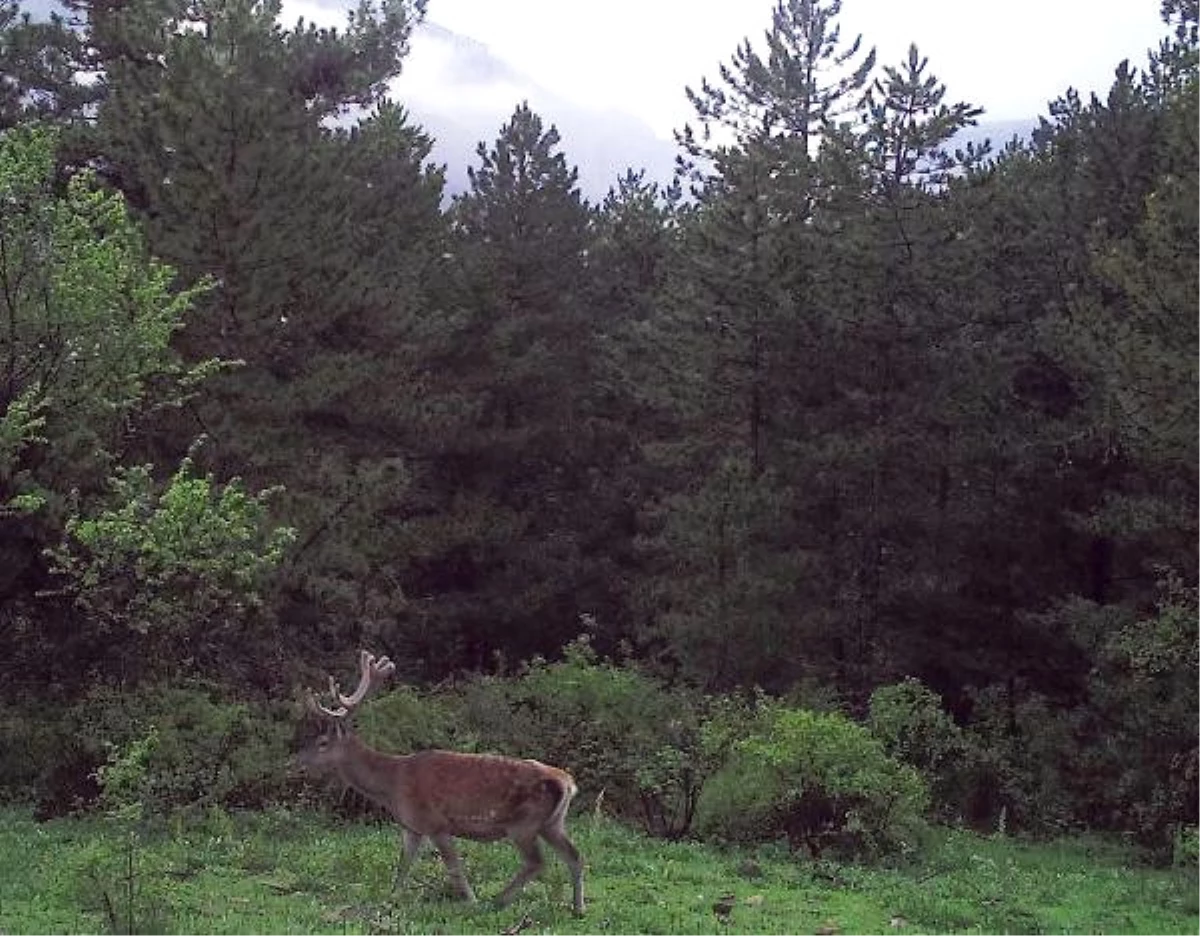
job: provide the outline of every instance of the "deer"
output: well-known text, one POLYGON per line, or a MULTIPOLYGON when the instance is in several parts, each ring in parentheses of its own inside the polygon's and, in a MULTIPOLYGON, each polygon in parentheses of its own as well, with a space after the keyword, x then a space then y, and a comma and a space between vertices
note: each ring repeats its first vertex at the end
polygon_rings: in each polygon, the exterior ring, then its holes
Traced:
POLYGON ((574 914, 584 914, 583 858, 566 833, 565 818, 577 788, 573 777, 564 770, 529 759, 431 749, 403 755, 383 753, 365 744, 352 729, 351 718, 366 697, 396 670, 394 662, 363 649, 359 655, 360 681, 353 694, 343 695, 332 675, 328 682, 333 705, 325 705, 311 689, 306 692, 306 709, 326 726, 318 739, 299 754, 299 763, 313 774, 336 774, 341 782, 387 810, 400 826, 404 843, 393 889, 401 889, 427 838, 440 854, 453 889, 468 903, 476 900, 454 843, 455 838, 490 842, 508 838, 523 858, 523 864, 494 902, 506 907, 528 883, 540 874, 544 864, 538 840, 542 839, 559 854, 571 872, 574 914))

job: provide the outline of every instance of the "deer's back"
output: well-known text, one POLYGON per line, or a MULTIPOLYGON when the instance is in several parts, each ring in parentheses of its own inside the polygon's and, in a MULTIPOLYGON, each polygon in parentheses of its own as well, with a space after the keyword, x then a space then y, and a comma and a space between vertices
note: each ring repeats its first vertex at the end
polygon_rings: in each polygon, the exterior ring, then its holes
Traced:
POLYGON ((396 759, 403 764, 400 801, 395 811, 399 820, 413 831, 427 835, 446 834, 482 840, 495 840, 518 828, 541 829, 558 812, 563 799, 575 793, 574 781, 566 772, 539 762, 493 755, 464 754, 431 749, 396 759))

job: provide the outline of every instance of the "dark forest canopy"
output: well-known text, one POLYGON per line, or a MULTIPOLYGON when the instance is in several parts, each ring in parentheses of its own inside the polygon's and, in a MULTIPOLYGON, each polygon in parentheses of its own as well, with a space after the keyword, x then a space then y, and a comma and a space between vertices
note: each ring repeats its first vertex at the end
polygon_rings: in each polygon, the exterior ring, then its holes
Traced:
POLYGON ((900 63, 875 62, 869 39, 837 36, 837 2, 780 2, 764 50, 745 45, 691 96, 698 123, 680 132, 680 176, 665 189, 630 171, 597 206, 582 200, 567 141, 524 104, 477 153, 468 191, 447 201, 425 132, 386 93, 425 5, 419 0, 364 1, 341 30, 281 26, 277 1, 71 0, 71 22, 34 23, 0 2, 0 692, 13 704, 42 698, 66 709, 101 692, 205 681, 240 697, 288 697, 295 682, 365 644, 390 654, 418 684, 557 654, 582 632, 596 652, 695 691, 825 698, 861 717, 873 690, 911 678, 936 692, 957 724, 990 732, 995 784, 1058 790, 1052 820, 1122 827, 1195 823, 1197 511, 1197 14, 1193 0, 1166 0, 1163 43, 1142 65, 1120 64, 1106 98, 1056 100, 1030 140, 993 152, 952 142, 981 110, 951 99, 917 46, 900 63), (329 119, 368 107, 358 124, 329 119))

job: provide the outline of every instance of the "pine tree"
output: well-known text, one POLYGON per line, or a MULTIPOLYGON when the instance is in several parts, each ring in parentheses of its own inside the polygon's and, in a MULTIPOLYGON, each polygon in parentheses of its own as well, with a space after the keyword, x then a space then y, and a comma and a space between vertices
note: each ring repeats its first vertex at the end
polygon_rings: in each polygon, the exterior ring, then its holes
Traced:
POLYGON ((939 526, 946 520, 938 505, 952 474, 945 436, 956 420, 954 387, 961 385, 964 366, 975 362, 970 346, 957 345, 970 314, 955 299, 955 280, 975 257, 951 232, 952 182, 978 169, 984 151, 949 152, 950 140, 981 112, 977 107, 945 103, 945 90, 913 45, 901 67, 887 67, 866 92, 854 123, 845 122, 826 136, 817 162, 825 184, 813 227, 820 246, 826 294, 820 307, 821 377, 827 389, 798 400, 794 472, 800 477, 827 479, 798 494, 796 508, 812 525, 813 536, 830 523, 835 533, 825 541, 826 580, 835 582, 831 613, 841 630, 837 653, 843 660, 843 678, 862 691, 895 667, 896 652, 909 646, 914 607, 942 600, 949 581, 938 545, 939 526))
POLYGON ((693 160, 691 176, 700 206, 683 229, 692 240, 684 255, 693 266, 686 276, 696 294, 684 300, 692 309, 690 329, 708 335, 710 351, 706 377, 714 386, 713 402, 732 413, 740 429, 719 417, 712 422, 741 437, 755 473, 771 464, 772 424, 781 421, 774 402, 781 398, 779 380, 795 366, 785 355, 795 343, 812 265, 808 223, 820 186, 812 156, 813 146, 841 113, 853 108, 874 64, 874 51, 860 55, 861 36, 842 49, 837 21, 841 3, 818 0, 779 0, 765 39, 768 55, 763 59, 748 40, 739 47, 730 65, 720 67, 720 84, 703 81, 700 92, 688 92, 704 131, 699 140, 689 125, 677 137, 693 160))
POLYGON ((699 92, 686 90, 703 129, 699 140, 689 125, 676 138, 692 157, 712 156, 720 144, 711 143, 715 132, 731 131, 737 143, 783 138, 794 140, 803 159, 822 131, 855 105, 857 93, 864 87, 875 62, 874 49, 860 56, 861 35, 842 48, 838 19, 841 9, 840 0, 778 0, 772 14, 772 27, 764 34, 768 53, 765 62, 748 39, 737 49, 729 66, 720 66, 720 84, 703 81, 699 92))
POLYGON ((82 41, 57 11, 45 20, 35 20, 26 12, 22 12, 17 0, 5 0, 0 6, 0 130, 5 130, 23 121, 35 120, 63 123, 81 120, 100 93, 98 86, 85 84, 78 80, 77 72, 83 60, 82 41))
POLYGON ((799 674, 776 663, 804 643, 818 619, 785 610, 801 607, 799 568, 808 566, 807 550, 796 547, 788 492, 797 405, 822 379, 811 358, 819 348, 821 287, 811 219, 822 189, 813 150, 839 114, 853 107, 874 63, 874 52, 861 55, 859 39, 842 49, 837 24, 840 4, 800 0, 776 4, 763 58, 747 40, 720 73, 720 84, 704 81, 699 92, 688 91, 703 132, 687 127, 676 137, 692 161, 681 165, 697 203, 680 216, 680 249, 653 326, 664 353, 659 364, 671 390, 662 425, 675 427, 675 438, 658 438, 646 451, 666 482, 644 512, 644 542, 651 571, 642 589, 651 633, 664 633, 686 664, 695 647, 723 645, 736 633, 762 635, 771 653, 745 655, 741 664, 715 664, 711 652, 704 654, 705 679, 723 684, 758 681, 781 685, 799 674), (726 555, 739 576, 701 576, 705 588, 676 593, 668 570, 696 550, 700 533, 707 535, 710 555, 726 555), (731 512, 754 526, 733 538, 718 520, 731 512))
POLYGON ((343 30, 280 26, 278 0, 221 0, 176 6, 135 0, 117 3, 87 2, 91 45, 106 74, 107 92, 91 142, 104 175, 126 194, 144 219, 152 246, 190 280, 214 285, 176 346, 189 358, 219 357, 237 363, 180 414, 163 420, 145 443, 153 455, 176 450, 199 429, 211 439, 198 457, 221 478, 240 476, 254 489, 283 484, 276 510, 299 534, 285 568, 277 609, 295 628, 297 639, 343 641, 388 625, 404 602, 398 582, 391 574, 399 520, 388 522, 404 492, 403 442, 412 434, 411 377, 426 289, 445 236, 440 214, 441 174, 423 169, 432 143, 383 95, 387 81, 398 72, 409 32, 424 8, 418 0, 360 4, 343 30), (336 129, 340 117, 359 118, 357 127, 336 129))
POLYGON ((404 577, 408 592, 429 599, 415 608, 397 638, 435 672, 489 665, 495 652, 521 657, 554 649, 579 632, 581 614, 612 620, 615 586, 605 568, 620 513, 604 468, 620 451, 619 437, 599 405, 596 384, 596 326, 586 302, 589 210, 578 195, 576 172, 558 149, 558 132, 522 103, 491 146, 479 144, 479 164, 470 171, 470 190, 456 199, 450 211, 454 228, 447 274, 451 286, 441 295, 443 336, 423 371, 426 465, 414 481, 411 534, 404 577))

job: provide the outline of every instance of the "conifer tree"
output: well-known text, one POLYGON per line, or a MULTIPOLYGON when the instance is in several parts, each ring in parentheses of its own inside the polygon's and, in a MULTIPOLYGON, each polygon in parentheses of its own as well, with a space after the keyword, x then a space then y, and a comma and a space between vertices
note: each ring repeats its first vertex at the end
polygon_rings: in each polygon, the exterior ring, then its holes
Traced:
POLYGON ((747 40, 720 73, 720 83, 703 82, 698 92, 688 91, 702 131, 686 127, 676 136, 690 159, 681 165, 697 203, 680 217, 680 248, 655 325, 665 352, 660 365, 671 386, 669 410, 676 437, 656 440, 648 451, 667 483, 643 513, 646 560, 651 569, 642 589, 650 631, 662 634, 687 658, 685 646, 710 648, 758 633, 772 652, 743 656, 741 666, 728 666, 707 653, 704 679, 721 684, 756 681, 780 684, 796 676, 773 663, 801 645, 816 620, 784 609, 801 607, 797 569, 808 560, 788 543, 793 536, 788 489, 795 437, 795 407, 822 378, 811 357, 821 348, 821 296, 811 216, 822 186, 814 156, 816 145, 839 114, 854 107, 874 62, 873 51, 862 55, 858 39, 843 48, 837 22, 841 4, 796 0, 776 4, 763 57, 747 40), (700 588, 677 591, 671 587, 669 569, 704 555, 701 534, 708 536, 708 555, 724 555, 739 575, 699 575, 700 588), (732 537, 720 518, 731 516, 751 527, 732 537))
POLYGON ((580 614, 611 621, 614 585, 604 573, 604 553, 611 546, 616 508, 604 467, 619 449, 596 397, 596 330, 586 300, 589 211, 576 188, 577 173, 558 149, 559 135, 524 103, 519 105, 492 145, 479 144, 479 164, 470 170, 470 190, 456 199, 450 212, 454 229, 447 277, 453 286, 441 295, 446 332, 424 369, 427 465, 414 482, 414 518, 405 576, 408 592, 428 597, 410 615, 400 639, 435 671, 489 665, 496 651, 520 657, 552 649, 578 633, 580 614))
POLYGON ((748 39, 738 47, 730 64, 720 66, 720 84, 703 80, 699 92, 687 89, 702 129, 699 139, 689 125, 676 138, 692 157, 712 155, 721 142, 712 142, 714 132, 731 131, 738 143, 782 138, 794 140, 800 159, 809 154, 820 133, 857 104, 856 96, 865 85, 875 62, 874 49, 860 55, 861 35, 843 47, 837 20, 841 11, 841 0, 778 0, 772 12, 772 26, 765 34, 767 53, 765 61, 748 39))
POLYGON ((937 549, 937 529, 946 520, 938 507, 954 452, 945 450, 945 432, 957 422, 964 368, 979 363, 970 343, 958 345, 970 315, 954 297, 954 280, 978 257, 953 235, 948 210, 952 181, 976 170, 987 150, 972 147, 962 153, 949 150, 954 136, 982 112, 966 103, 946 104, 946 89, 928 69, 928 63, 913 45, 901 66, 884 68, 865 94, 855 120, 838 126, 823 142, 819 162, 824 177, 837 180, 815 216, 828 289, 820 313, 822 321, 823 380, 836 391, 798 404, 797 475, 811 478, 815 471, 832 483, 811 485, 795 502, 802 516, 835 521, 838 534, 826 541, 827 581, 835 582, 831 610, 843 630, 838 653, 845 659, 844 679, 865 688, 895 665, 896 649, 908 646, 909 606, 943 598, 945 557, 937 549))
POLYGON ((439 208, 441 175, 423 168, 431 143, 384 94, 387 81, 398 72, 410 31, 424 9, 419 0, 359 4, 343 30, 280 26, 278 0, 210 0, 196 4, 81 1, 89 17, 91 46, 105 73, 107 90, 92 141, 103 175, 126 194, 146 224, 152 246, 189 281, 208 280, 214 285, 176 346, 190 359, 215 355, 239 365, 209 385, 186 411, 164 419, 146 445, 158 451, 176 451, 199 429, 212 440, 199 455, 219 478, 241 476, 253 489, 284 485, 277 509, 299 536, 286 561, 279 608, 304 637, 345 640, 344 626, 381 627, 393 618, 403 601, 396 579, 382 572, 393 560, 395 528, 379 522, 404 493, 403 441, 411 425, 412 334, 443 234, 439 208), (339 118, 359 125, 338 130, 339 118))
POLYGON ((86 110, 102 91, 98 86, 79 82, 77 72, 83 62, 83 48, 81 39, 60 14, 54 11, 47 20, 34 20, 28 12, 22 12, 18 0, 4 0, 0 5, 0 131, 21 122, 33 119, 63 123, 83 119, 86 110))

